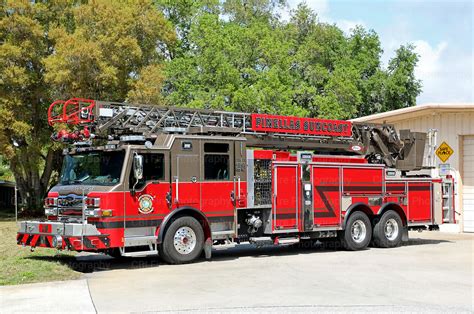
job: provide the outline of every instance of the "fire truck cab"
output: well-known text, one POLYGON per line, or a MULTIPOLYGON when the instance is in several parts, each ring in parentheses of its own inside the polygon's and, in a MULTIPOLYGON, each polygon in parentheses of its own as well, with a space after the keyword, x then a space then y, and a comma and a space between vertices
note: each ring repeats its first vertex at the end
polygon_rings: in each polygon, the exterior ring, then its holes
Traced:
POLYGON ((58 184, 50 190, 45 200, 46 220, 20 222, 17 243, 25 246, 100 252, 118 256, 141 256, 158 254, 168 263, 186 263, 196 259, 203 253, 210 259, 212 246, 248 242, 260 245, 277 245, 330 240, 349 250, 365 249, 369 244, 379 247, 393 247, 408 239, 408 229, 434 229, 442 220, 440 180, 416 173, 420 168, 420 146, 416 134, 402 132, 404 142, 388 127, 356 126, 344 121, 219 112, 207 112, 153 107, 149 108, 73 99, 66 102, 53 103, 49 113, 50 124, 71 123, 82 130, 58 132, 53 137, 76 144, 65 149, 64 163, 58 184), (59 104, 59 113, 54 114, 55 107, 59 104), (93 145, 92 140, 102 142, 93 145))

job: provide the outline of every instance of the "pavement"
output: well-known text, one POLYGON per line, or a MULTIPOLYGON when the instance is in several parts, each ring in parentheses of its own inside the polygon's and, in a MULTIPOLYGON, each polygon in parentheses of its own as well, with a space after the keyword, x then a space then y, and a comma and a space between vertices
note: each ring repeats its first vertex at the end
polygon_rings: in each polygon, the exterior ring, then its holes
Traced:
POLYGON ((410 232, 410 241, 399 248, 385 249, 372 248, 356 252, 325 250, 320 248, 270 247, 261 248, 245 245, 225 250, 213 251, 213 260, 184 265, 165 265, 158 258, 115 259, 100 255, 79 255, 76 267, 85 274, 81 280, 4 287, 0 287, 0 312, 189 312, 217 313, 222 312, 278 313, 285 312, 441 312, 473 312, 474 235, 433 232, 410 232))
POLYGON ((0 313, 13 313, 38 312, 61 313, 75 312, 86 313, 96 313, 91 296, 89 291, 87 279, 84 278, 79 280, 61 281, 10 286, 0 286, 0 313))

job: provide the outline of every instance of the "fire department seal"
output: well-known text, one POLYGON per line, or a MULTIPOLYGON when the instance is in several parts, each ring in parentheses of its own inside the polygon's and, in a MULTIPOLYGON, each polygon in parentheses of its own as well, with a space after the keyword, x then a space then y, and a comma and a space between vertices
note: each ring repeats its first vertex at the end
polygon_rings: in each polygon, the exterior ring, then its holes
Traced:
POLYGON ((148 194, 143 194, 145 195, 141 195, 138 200, 139 204, 139 212, 143 214, 148 214, 154 211, 152 200, 153 202, 153 196, 152 196, 148 194))

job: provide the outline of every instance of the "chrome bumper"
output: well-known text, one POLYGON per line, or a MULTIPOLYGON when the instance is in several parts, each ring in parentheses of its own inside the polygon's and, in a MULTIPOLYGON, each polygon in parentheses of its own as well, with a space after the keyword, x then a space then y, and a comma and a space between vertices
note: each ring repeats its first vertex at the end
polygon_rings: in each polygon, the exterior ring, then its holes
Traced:
POLYGON ((80 236, 93 236, 101 234, 94 225, 88 224, 75 223, 61 222, 47 221, 43 222, 37 221, 23 221, 18 223, 19 233, 33 234, 52 235, 73 236, 71 237, 80 236))

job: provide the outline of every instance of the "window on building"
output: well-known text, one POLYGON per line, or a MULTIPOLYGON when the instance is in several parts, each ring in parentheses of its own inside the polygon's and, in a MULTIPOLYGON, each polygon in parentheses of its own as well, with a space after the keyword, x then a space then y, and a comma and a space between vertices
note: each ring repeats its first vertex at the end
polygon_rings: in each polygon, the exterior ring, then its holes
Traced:
MULTIPOLYGON (((135 187, 136 189, 140 189, 144 187, 147 182, 163 180, 164 178, 164 154, 144 153, 140 155, 144 156, 143 157, 143 178, 139 181, 135 187)), ((134 177, 133 166, 129 176, 129 186, 132 188, 136 181, 134 177)))

